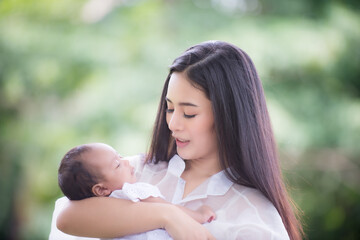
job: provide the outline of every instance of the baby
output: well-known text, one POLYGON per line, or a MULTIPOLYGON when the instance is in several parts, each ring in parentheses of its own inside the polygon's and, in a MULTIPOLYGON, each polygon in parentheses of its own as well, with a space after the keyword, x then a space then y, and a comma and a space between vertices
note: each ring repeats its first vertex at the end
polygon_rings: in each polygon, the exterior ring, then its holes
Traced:
MULTIPOLYGON (((150 202, 167 203, 160 192, 157 187, 147 183, 137 182, 135 175, 134 168, 129 163, 129 161, 123 158, 110 146, 102 143, 92 143, 78 146, 68 151, 62 159, 58 172, 58 181, 61 189, 65 196, 72 200, 80 200, 86 198, 97 196, 108 196, 118 198, 127 199, 134 202, 141 201, 150 202)), ((210 222, 215 218, 215 214, 208 206, 203 206, 194 211, 181 206, 177 206, 193 218, 200 223, 210 222)), ((132 235, 120 239, 172 239, 164 230, 159 229, 140 234, 132 235)))

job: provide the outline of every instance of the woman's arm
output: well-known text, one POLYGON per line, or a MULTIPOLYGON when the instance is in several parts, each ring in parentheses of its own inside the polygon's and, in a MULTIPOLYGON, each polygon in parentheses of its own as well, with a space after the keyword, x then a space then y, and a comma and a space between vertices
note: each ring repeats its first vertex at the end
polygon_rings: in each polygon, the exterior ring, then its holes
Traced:
POLYGON ((144 202, 134 203, 127 200, 104 197, 95 197, 77 201, 70 201, 65 208, 61 212, 57 220, 57 227, 62 231, 69 234, 74 235, 90 237, 109 238, 113 238, 147 231, 159 228, 163 228, 167 230, 170 235, 175 239, 214 239, 206 229, 175 206, 170 204, 158 203, 148 203, 144 202))
POLYGON ((60 214, 57 220, 57 227, 62 231, 68 234, 89 237, 112 238, 137 233, 163 227, 163 217, 162 215, 164 207, 157 209, 161 206, 155 205, 151 209, 147 204, 135 203, 126 200, 103 197, 96 197, 77 201, 70 201, 60 214), (152 213, 157 212, 157 214, 152 213))
MULTIPOLYGON (((192 210, 187 208, 180 205, 175 205, 196 221, 202 224, 208 222, 210 222, 215 219, 216 215, 210 207, 205 205, 202 206, 196 210, 192 210)), ((172 204, 159 197, 149 197, 149 198, 141 200, 143 202, 162 203, 172 204)))

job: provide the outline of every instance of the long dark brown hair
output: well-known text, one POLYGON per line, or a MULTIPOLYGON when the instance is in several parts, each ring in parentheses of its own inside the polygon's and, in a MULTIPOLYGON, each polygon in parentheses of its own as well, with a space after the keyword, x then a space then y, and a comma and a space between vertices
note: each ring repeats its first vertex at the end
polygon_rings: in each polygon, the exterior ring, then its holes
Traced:
POLYGON ((244 51, 229 43, 219 41, 203 42, 194 46, 185 51, 182 55, 175 59, 170 68, 163 90, 153 132, 152 142, 149 151, 148 160, 157 163, 161 161, 168 161, 176 152, 176 148, 166 121, 166 113, 167 105, 165 99, 171 74, 175 72, 184 72, 194 86, 203 90, 212 104, 220 161, 228 177, 235 183, 258 189, 273 203, 280 215, 289 235, 290 239, 301 239, 304 234, 301 226, 294 212, 298 212, 288 195, 284 185, 278 161, 277 153, 270 120, 266 104, 263 88, 252 60, 244 51))

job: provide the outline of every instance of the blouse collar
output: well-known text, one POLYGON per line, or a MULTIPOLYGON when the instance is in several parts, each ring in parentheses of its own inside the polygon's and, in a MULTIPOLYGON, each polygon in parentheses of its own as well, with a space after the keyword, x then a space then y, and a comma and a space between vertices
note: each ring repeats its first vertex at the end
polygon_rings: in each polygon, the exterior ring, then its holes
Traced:
MULTIPOLYGON (((224 170, 221 171, 211 176, 207 181, 207 185, 206 192, 203 192, 202 197, 206 197, 208 195, 224 195, 230 188, 233 184, 233 183, 226 175, 224 170)), ((169 172, 179 178, 181 178, 182 173, 185 169, 185 163, 183 159, 177 155, 175 155, 170 159, 168 167, 168 172, 169 172)), ((187 202, 188 201, 193 199, 188 199, 188 197, 186 197, 187 202)), ((193 198, 190 193, 189 198, 193 198)), ((199 199, 200 196, 195 197, 199 199)))

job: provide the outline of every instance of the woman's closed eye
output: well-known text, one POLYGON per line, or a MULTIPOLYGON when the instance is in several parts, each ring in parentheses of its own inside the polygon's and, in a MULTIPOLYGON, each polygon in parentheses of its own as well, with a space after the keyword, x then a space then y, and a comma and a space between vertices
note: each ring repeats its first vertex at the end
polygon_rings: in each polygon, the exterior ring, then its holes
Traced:
POLYGON ((189 115, 184 113, 184 117, 187 118, 194 118, 196 115, 197 114, 189 115))
MULTIPOLYGON (((187 118, 193 118, 197 115, 195 114, 188 114, 184 113, 184 117, 187 118)), ((174 109, 166 109, 166 112, 169 113, 173 113, 174 111, 174 109)))

